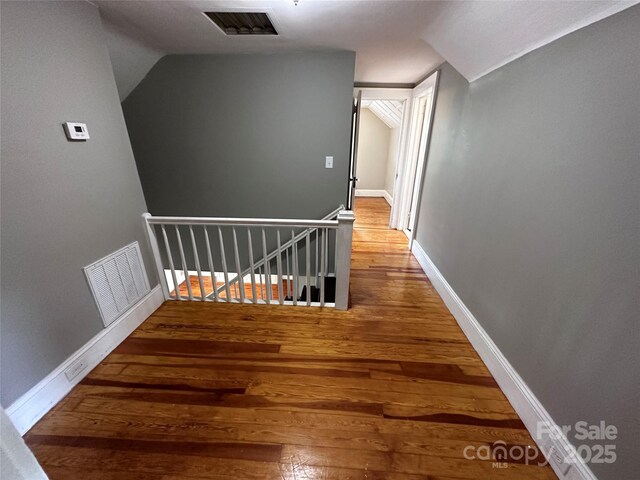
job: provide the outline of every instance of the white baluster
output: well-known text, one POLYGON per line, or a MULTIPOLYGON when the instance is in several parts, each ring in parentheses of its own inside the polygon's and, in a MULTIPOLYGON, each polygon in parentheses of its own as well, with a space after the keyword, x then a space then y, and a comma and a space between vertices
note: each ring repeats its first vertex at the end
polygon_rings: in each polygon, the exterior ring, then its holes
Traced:
POLYGON ((211 278, 214 296, 215 302, 219 301, 216 276, 215 273, 215 269, 212 257, 210 243, 207 226, 204 226, 204 231, 207 253, 207 258, 211 274, 211 278))
POLYGON ((329 229, 325 229, 326 239, 325 238, 326 248, 325 263, 324 267, 325 275, 329 275, 329 251, 330 239, 332 230, 329 229))
POLYGON ((278 228, 276 228, 277 246, 277 255, 276 262, 277 268, 278 290, 279 303, 282 305, 284 302, 283 288, 282 281, 282 265, 281 256, 282 258, 281 241, 280 232, 278 228))
POLYGON ((315 271, 315 276, 317 279, 319 272, 319 245, 318 241, 319 237, 319 229, 315 228, 315 261, 314 265, 315 271))
POLYGON ((187 264, 185 258, 183 246, 180 233, 179 228, 176 224, 175 229, 178 242, 180 256, 184 274, 185 276, 185 281, 187 288, 189 300, 193 301, 193 294, 190 282, 189 274, 187 264))
POLYGON ((285 251, 286 274, 287 282, 287 286, 286 288, 287 292, 287 296, 292 296, 291 293, 291 280, 289 262, 289 248, 286 248, 285 251))
POLYGON ((179 291, 177 277, 170 247, 167 234, 164 225, 161 225, 162 232, 169 262, 170 267, 173 281, 174 285, 175 297, 179 300, 183 299, 182 298, 179 291))
POLYGON ((318 277, 320 284, 320 303, 323 308, 325 301, 325 283, 326 273, 324 270, 326 252, 325 249, 325 245, 327 233, 327 229, 322 229, 320 253, 320 273, 318 277))
POLYGON ((222 232, 220 227, 218 225, 218 234, 220 245, 220 251, 221 253, 223 270, 225 286, 226 296, 226 302, 232 302, 229 280, 229 276, 227 267, 224 243, 222 232))
POLYGON ((311 261, 310 244, 310 229, 307 228, 305 238, 305 249, 306 271, 306 283, 307 287, 306 292, 307 292, 306 299, 307 306, 311 305, 311 284, 310 279, 311 281, 310 270, 311 261))
POLYGON ((205 291, 201 269, 195 238, 192 226, 190 224, 189 230, 192 246, 194 253, 194 259, 196 266, 196 268, 201 295, 201 300, 206 301, 205 291))
POLYGON ((267 256, 266 235, 265 230, 266 229, 262 228, 262 245, 264 264, 265 281, 266 289, 266 295, 267 303, 270 304, 272 299, 272 292, 271 283, 269 262, 267 256))
POLYGON ((252 299, 253 303, 257 303, 257 297, 255 277, 255 271, 253 250, 252 239, 250 227, 247 228, 248 240, 248 249, 250 269, 251 284, 252 294, 252 299))
POLYGON ((236 231, 234 226, 232 230, 234 245, 234 253, 236 266, 237 276, 237 280, 236 284, 239 289, 240 302, 244 303, 245 299, 244 278, 243 280, 242 272, 241 263, 240 263, 236 231))
POLYGON ((259 267, 258 272, 259 276, 260 290, 260 296, 263 301, 265 300, 264 286, 263 282, 263 278, 262 271, 263 271, 262 267, 259 267))
POLYGON ((297 245, 295 239, 295 234, 293 228, 291 232, 292 236, 292 260, 293 282, 293 296, 292 294, 293 301, 293 305, 297 305, 297 295, 299 291, 298 284, 299 274, 297 256, 297 245))

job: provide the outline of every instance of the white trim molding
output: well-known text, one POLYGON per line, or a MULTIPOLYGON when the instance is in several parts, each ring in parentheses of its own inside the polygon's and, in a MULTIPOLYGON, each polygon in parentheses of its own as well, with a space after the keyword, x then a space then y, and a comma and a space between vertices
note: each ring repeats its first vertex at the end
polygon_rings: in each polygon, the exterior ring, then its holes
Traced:
POLYGON ((67 395, 72 388, 77 384, 111 352, 123 341, 164 302, 164 297, 161 287, 158 285, 109 326, 101 331, 42 380, 14 402, 6 411, 12 422, 21 435, 25 433, 52 408, 67 395))
POLYGON ((356 189, 356 197, 380 197, 385 199, 390 206, 393 202, 393 197, 385 190, 381 189, 377 190, 378 189, 356 189))
POLYGON ((547 459, 560 480, 598 480, 580 455, 575 455, 575 449, 564 433, 560 435, 561 430, 544 407, 473 315, 416 240, 412 246, 412 252, 468 339, 488 368, 491 373, 547 459), (539 435, 538 426, 543 424, 553 430, 556 435, 552 436, 547 433, 543 436, 539 435))
POLYGON ((354 87, 353 91, 354 93, 354 97, 361 91, 363 101, 388 100, 393 100, 402 101, 411 99, 413 91, 413 88, 365 87, 354 87))
POLYGON ((356 196, 365 197, 384 197, 385 193, 386 193, 385 190, 379 189, 356 189, 356 196))

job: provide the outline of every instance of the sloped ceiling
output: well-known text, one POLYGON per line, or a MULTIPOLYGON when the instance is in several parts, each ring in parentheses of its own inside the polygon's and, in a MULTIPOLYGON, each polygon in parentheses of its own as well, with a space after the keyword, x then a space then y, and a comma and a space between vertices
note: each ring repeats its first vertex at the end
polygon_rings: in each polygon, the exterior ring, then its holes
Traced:
POLYGON ((472 81, 556 39, 636 4, 639 0, 585 1, 495 1, 433 2, 428 23, 421 36, 468 80, 472 81))
MULTIPOLYGON (((209 0, 155 1, 133 0, 123 1, 93 0, 106 20, 118 28, 121 33, 162 54, 183 54, 264 53, 326 49, 352 50, 356 52, 355 81, 363 83, 414 83, 446 60, 471 81, 526 53, 573 31, 635 4, 640 0, 582 1, 415 1, 391 0, 299 0, 297 7, 292 0, 209 0), (253 10, 268 13, 280 35, 273 37, 252 36, 248 37, 226 36, 201 12, 214 10, 223 11, 253 10)), ((137 62, 123 62, 118 68, 132 69, 137 62)))
POLYGON ((403 109, 403 102, 392 100, 363 100, 362 104, 363 108, 367 108, 381 120, 390 128, 396 128, 401 125, 403 109))

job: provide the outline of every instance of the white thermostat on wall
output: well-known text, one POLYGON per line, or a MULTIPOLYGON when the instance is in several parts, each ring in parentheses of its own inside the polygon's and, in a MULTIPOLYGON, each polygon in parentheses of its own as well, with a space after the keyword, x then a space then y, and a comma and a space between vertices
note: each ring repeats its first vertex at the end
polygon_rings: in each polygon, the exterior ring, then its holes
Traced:
POLYGON ((82 123, 72 122, 64 122, 64 129, 68 139, 71 140, 87 140, 90 138, 86 124, 82 123))

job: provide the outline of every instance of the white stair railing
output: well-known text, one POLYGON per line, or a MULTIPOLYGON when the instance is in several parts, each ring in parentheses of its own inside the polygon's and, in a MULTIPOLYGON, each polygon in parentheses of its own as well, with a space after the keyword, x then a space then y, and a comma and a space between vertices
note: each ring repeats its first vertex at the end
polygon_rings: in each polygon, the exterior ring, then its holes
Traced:
MULTIPOLYGON (((286 256, 287 276, 289 276, 288 263, 289 248, 295 243, 299 242, 306 237, 308 231, 313 234, 315 232, 316 236, 315 241, 315 265, 318 265, 318 252, 319 248, 318 235, 319 230, 316 228, 303 231, 297 235, 293 234, 291 239, 280 245, 280 230, 277 231, 278 237, 278 248, 267 255, 263 253, 263 257, 257 262, 251 264, 251 248, 249 251, 250 263, 250 267, 243 272, 242 276, 237 276, 230 280, 228 284, 232 285, 238 282, 239 278, 243 278, 248 275, 256 269, 263 266, 266 258, 267 262, 274 259, 279 259, 281 261, 282 254, 284 251, 286 256)), ((344 205, 342 205, 321 219, 323 220, 333 220, 337 219, 340 212, 344 210, 344 205)), ((218 291, 223 290, 225 285, 218 287, 218 291)), ((251 244, 251 239, 248 240, 251 244)))
POLYGON ((143 214, 143 221, 164 295, 166 300, 179 300, 334 307, 345 311, 348 305, 351 247, 354 216, 342 206, 321 220, 307 220, 207 217, 172 217, 143 214))

